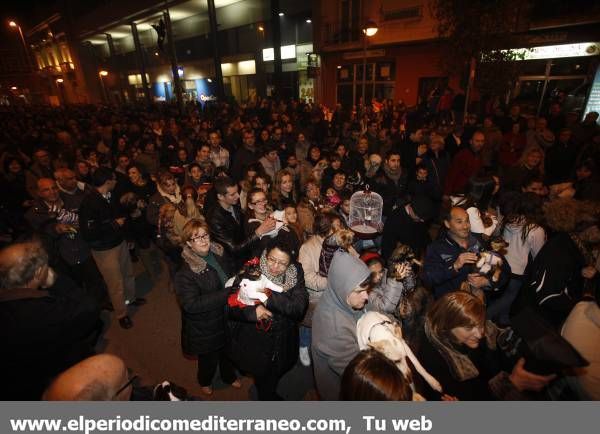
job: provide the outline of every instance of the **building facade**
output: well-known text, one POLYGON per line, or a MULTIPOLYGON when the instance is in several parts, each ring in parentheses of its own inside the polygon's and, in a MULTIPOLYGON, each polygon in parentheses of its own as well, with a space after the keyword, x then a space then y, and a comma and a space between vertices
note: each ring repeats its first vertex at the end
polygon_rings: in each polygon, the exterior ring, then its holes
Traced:
MULTIPOLYGON (((436 20, 432 17, 429 0, 332 0, 316 4, 315 46, 321 61, 317 99, 331 107, 338 102, 346 106, 358 105, 364 96, 367 103, 373 97, 401 100, 410 107, 425 101, 434 90, 449 86, 455 90, 465 87, 468 75, 468 65, 461 76, 448 76, 440 66, 440 57, 445 47, 436 32, 436 20), (375 22, 378 32, 368 38, 361 30, 367 22, 375 22)), ((590 79, 597 70, 600 46, 597 29, 600 22, 600 6, 589 1, 587 8, 580 6, 581 1, 567 2, 550 7, 544 2, 532 1, 527 18, 515 29, 513 49, 534 49, 526 53, 521 74, 506 99, 521 102, 530 113, 540 112, 548 98, 561 92, 566 93, 572 110, 581 110, 590 87, 590 79)))

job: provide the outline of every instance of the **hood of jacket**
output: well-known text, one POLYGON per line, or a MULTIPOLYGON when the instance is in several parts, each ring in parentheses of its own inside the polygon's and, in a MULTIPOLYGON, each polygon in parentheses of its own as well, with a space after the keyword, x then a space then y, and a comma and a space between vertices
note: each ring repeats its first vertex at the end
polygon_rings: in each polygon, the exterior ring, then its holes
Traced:
POLYGON ((334 303, 337 307, 354 315, 356 313, 360 314, 363 311, 355 311, 346 301, 349 294, 361 283, 369 277, 370 271, 364 262, 348 253, 343 251, 339 251, 334 254, 328 273, 328 286, 332 291, 327 291, 330 295, 334 303))

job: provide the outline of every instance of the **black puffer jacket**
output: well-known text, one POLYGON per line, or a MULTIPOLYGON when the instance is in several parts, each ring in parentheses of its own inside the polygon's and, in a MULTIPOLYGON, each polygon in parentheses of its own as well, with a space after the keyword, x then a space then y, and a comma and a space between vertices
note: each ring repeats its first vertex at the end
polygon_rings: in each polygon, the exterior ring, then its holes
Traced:
MULTIPOLYGON (((215 269, 206 263, 201 271, 197 272, 193 271, 185 260, 182 267, 175 276, 175 290, 182 314, 182 324, 181 341, 183 352, 192 355, 197 355, 212 352, 224 347, 227 342, 226 328, 224 310, 228 294, 215 269)), ((225 273, 230 276, 230 271, 225 260, 223 247, 217 244, 211 244, 211 250, 225 273)))
MULTIPOLYGON (((282 293, 273 292, 267 303, 267 309, 274 314, 270 325, 256 323, 256 307, 252 306, 241 308, 227 306, 228 323, 231 335, 231 345, 229 349, 230 356, 240 370, 258 377, 267 375, 269 373, 277 377, 282 375, 294 366, 297 360, 299 340, 298 327, 306 311, 308 304, 308 295, 305 285, 302 267, 293 261, 289 266, 296 267, 297 281, 293 287, 282 293)), ((237 278, 234 287, 238 285, 237 278)))

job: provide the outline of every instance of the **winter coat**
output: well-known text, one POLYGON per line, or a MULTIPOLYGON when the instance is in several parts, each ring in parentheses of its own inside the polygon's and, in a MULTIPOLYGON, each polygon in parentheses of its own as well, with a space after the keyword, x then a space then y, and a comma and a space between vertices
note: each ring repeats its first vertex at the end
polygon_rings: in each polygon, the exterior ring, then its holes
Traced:
POLYGON ((339 251, 335 254, 331 264, 328 276, 328 286, 317 306, 312 321, 312 354, 314 365, 314 372, 317 389, 323 400, 338 400, 342 373, 351 360, 359 353, 359 349, 356 332, 356 324, 361 315, 367 311, 367 306, 361 310, 354 310, 346 301, 348 296, 357 286, 369 277, 370 271, 362 261, 348 253, 339 251))
MULTIPOLYGON (((471 235, 466 249, 462 247, 452 239, 445 230, 444 233, 427 247, 423 268, 422 277, 425 284, 433 290, 435 298, 440 298, 444 293, 455 291, 460 289, 461 284, 467 280, 468 274, 476 272, 474 265, 468 264, 456 271, 453 266, 459 255, 466 252, 478 253, 485 250, 480 241, 475 237, 471 235)), ((498 281, 494 284, 494 288, 488 288, 494 290, 502 287, 507 283, 510 276, 510 268, 506 260, 503 260, 502 271, 498 281)))
MULTIPOLYGON (((51 212, 47 204, 38 198, 24 216, 32 227, 40 235, 46 249, 51 256, 55 254, 59 255, 68 265, 72 266, 84 262, 90 255, 90 250, 86 242, 83 240, 80 232, 70 233, 58 233, 56 230, 57 224, 61 223, 58 219, 58 212, 51 212)), ((75 222, 69 223, 76 227, 78 226, 78 209, 73 207, 68 202, 63 201, 63 209, 70 215, 70 219, 75 219, 75 222)))
MULTIPOLYGON (((479 373, 476 377, 462 380, 455 378, 448 363, 442 354, 423 332, 419 340, 417 358, 431 375, 439 381, 443 388, 444 393, 457 398, 462 401, 505 400, 518 400, 526 399, 525 395, 518 392, 509 380, 508 375, 502 368, 505 363, 499 350, 489 348, 484 337, 476 350, 456 346, 451 350, 467 355, 479 373)), ((440 400, 440 394, 431 389, 428 384, 417 375, 416 380, 423 385, 420 389, 427 400, 440 400)))
POLYGON ((512 313, 516 313, 526 306, 532 307, 540 312, 546 320, 558 327, 562 324, 574 306, 582 298, 583 280, 580 270, 586 265, 585 260, 575 243, 567 233, 561 232, 549 238, 536 256, 528 271, 528 279, 521 289, 518 297, 513 305, 512 313))
MULTIPOLYGON (((183 352, 192 355, 211 353, 225 347, 227 341, 225 317, 225 306, 228 294, 216 270, 201 259, 201 269, 193 271, 185 260, 182 267, 175 276, 174 285, 182 316, 181 341, 183 352)), ((211 251, 227 275, 231 274, 224 256, 224 250, 222 246, 212 243, 211 251)))
POLYGON ((3 354, 0 358, 0 370, 5 373, 0 394, 0 400, 39 400, 42 393, 53 377, 74 364, 93 354, 96 334, 99 330, 99 307, 92 297, 88 296, 69 279, 60 275, 50 291, 23 288, 11 289, 1 289, 0 294, 0 339, 2 343, 3 354))
MULTIPOLYGON (((289 267, 296 267, 296 281, 293 287, 281 293, 272 292, 267 302, 266 308, 274 314, 271 321, 257 323, 256 314, 256 306, 249 306, 242 308, 227 305, 226 309, 231 340, 228 353, 231 358, 239 369, 256 377, 262 377, 268 375, 281 376, 296 364, 298 356, 299 339, 298 326, 304 315, 308 304, 308 296, 305 286, 302 270, 299 264, 292 262, 289 267)), ((238 277, 231 288, 236 288, 240 282, 238 277)))
POLYGON ((433 151, 428 151, 423 158, 423 164, 425 164, 428 170, 428 176, 436 186, 439 191, 443 191, 447 174, 450 166, 451 160, 449 154, 444 150, 440 150, 436 155, 433 151))
POLYGON ((407 213, 404 207, 399 207, 392 211, 384 225, 382 241, 382 255, 385 260, 389 258, 399 242, 410 246, 419 258, 431 240, 428 231, 428 227, 426 223, 420 222, 415 222, 407 213))
POLYGON ((478 173, 483 166, 483 162, 480 155, 475 153, 469 148, 464 148, 455 155, 449 168, 444 189, 444 194, 449 195, 451 194, 464 192, 470 178, 478 173))
POLYGON ((108 250, 114 248, 124 241, 124 232, 122 227, 118 225, 115 220, 121 216, 119 207, 115 198, 106 199, 95 189, 83 199, 79 212, 79 222, 81 234, 92 250, 108 250))
POLYGON ((237 217, 237 222, 230 212, 226 210, 218 203, 211 209, 207 218, 207 222, 210 228, 210 232, 214 241, 222 245, 229 256, 234 261, 233 268, 236 269, 240 268, 243 261, 251 256, 254 245, 259 241, 259 237, 254 233, 246 236, 243 223, 243 216, 238 205, 234 207, 234 211, 237 217))

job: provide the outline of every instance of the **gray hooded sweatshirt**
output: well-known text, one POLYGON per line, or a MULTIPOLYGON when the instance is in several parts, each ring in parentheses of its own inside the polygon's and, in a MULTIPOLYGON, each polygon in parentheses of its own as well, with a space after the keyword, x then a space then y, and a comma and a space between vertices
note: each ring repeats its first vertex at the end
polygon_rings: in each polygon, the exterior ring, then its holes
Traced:
POLYGON ((362 261, 345 252, 339 251, 333 256, 328 275, 328 285, 315 310, 312 325, 312 352, 317 390, 323 400, 339 400, 341 377, 345 368, 349 363, 359 352, 356 331, 356 322, 367 309, 354 310, 346 301, 348 295, 361 283, 370 276, 370 270, 362 261))

